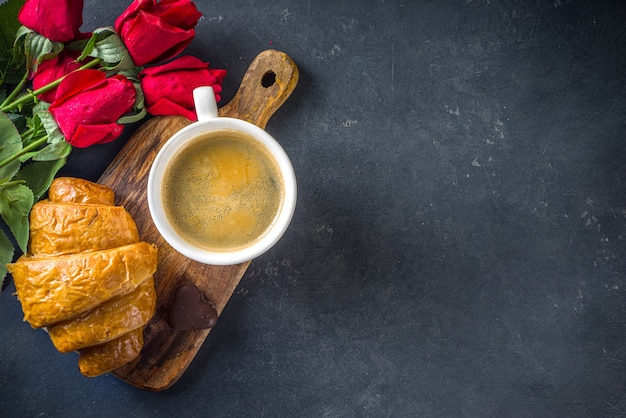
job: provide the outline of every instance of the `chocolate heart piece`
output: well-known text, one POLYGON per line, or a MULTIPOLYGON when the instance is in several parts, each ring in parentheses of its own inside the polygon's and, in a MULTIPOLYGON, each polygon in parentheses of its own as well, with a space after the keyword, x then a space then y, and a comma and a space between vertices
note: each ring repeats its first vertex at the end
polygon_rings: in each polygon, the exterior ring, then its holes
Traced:
POLYGON ((169 311, 168 323, 171 328, 181 330, 189 330, 206 329, 214 327, 217 321, 218 315, 215 306, 206 299, 200 289, 195 285, 188 283, 182 283, 176 290, 169 311))

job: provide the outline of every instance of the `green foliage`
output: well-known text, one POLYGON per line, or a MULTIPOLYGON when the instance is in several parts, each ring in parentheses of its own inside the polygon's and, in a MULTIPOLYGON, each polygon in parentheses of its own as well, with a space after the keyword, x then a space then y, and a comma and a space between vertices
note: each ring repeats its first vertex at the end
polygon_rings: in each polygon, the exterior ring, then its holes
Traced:
POLYGON ((24 252, 26 252, 29 235, 29 214, 34 202, 34 195, 30 188, 17 181, 8 181, 10 182, 0 183, 0 215, 9 228, 20 248, 24 252))
POLYGON ((23 26, 18 29, 15 42, 14 55, 15 59, 20 56, 25 56, 26 64, 27 69, 32 72, 36 71, 39 64, 43 61, 51 58, 59 54, 64 49, 64 44, 60 42, 52 41, 44 36, 35 32, 23 26))
POLYGON ((34 196, 34 200, 37 201, 43 197, 48 190, 58 171, 65 165, 66 159, 65 157, 48 161, 34 161, 23 166, 13 179, 17 181, 23 181, 26 186, 31 190, 34 196))
POLYGON ((0 113, 0 181, 4 180, 5 181, 12 179, 19 169, 20 165, 20 161, 18 160, 8 161, 11 157, 22 150, 22 139, 16 127, 4 113, 0 113))
MULTIPOLYGON (((22 71, 20 69, 21 63, 19 59, 16 61, 14 56, 13 47, 15 36, 20 27, 20 24, 17 18, 20 9, 24 3, 24 0, 8 0, 0 5, 0 84, 16 84, 21 76, 22 71)), ((0 101, 4 99, 2 92, 0 92, 0 101)))
POLYGON ((71 145, 64 141, 59 141, 50 143, 46 146, 40 150, 34 155, 32 159, 37 162, 55 161, 64 158, 68 157, 72 149, 71 145))
POLYGON ((132 74, 137 74, 140 69, 135 66, 129 53, 123 42, 112 27, 102 27, 94 30, 90 39, 85 43, 78 43, 73 47, 82 49, 81 56, 77 59, 82 60, 88 57, 100 58, 102 60, 101 65, 106 70, 127 75, 132 74))
POLYGON ((60 142, 65 142, 65 138, 57 124, 54 118, 50 112, 46 110, 40 110, 35 115, 41 122, 45 131, 49 135, 48 143, 54 144, 60 142))

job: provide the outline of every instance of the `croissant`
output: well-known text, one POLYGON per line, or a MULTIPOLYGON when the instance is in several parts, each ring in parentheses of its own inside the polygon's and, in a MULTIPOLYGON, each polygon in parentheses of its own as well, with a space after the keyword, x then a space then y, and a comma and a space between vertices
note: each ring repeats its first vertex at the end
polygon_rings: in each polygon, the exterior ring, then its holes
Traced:
POLYGON ((47 328, 49 336, 57 350, 63 353, 74 351, 112 340, 130 331, 143 326, 153 315, 156 301, 154 283, 151 277, 131 292, 111 299, 75 318, 57 323, 47 328))
POLYGON ((157 247, 141 241, 134 220, 122 206, 114 206, 114 192, 105 186, 82 179, 63 177, 54 180, 49 189, 48 199, 35 203, 30 214, 30 234, 28 251, 14 263, 6 265, 12 275, 25 320, 34 328, 45 327, 55 347, 62 353, 79 351, 79 369, 83 375, 91 377, 113 370, 130 361, 138 355, 143 345, 143 328, 155 313, 156 299, 153 278, 157 265, 157 247))

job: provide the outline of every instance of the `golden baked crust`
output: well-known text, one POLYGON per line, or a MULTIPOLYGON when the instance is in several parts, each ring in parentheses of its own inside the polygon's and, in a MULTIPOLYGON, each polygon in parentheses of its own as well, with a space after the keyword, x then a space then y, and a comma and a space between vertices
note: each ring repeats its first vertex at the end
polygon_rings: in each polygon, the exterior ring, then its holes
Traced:
POLYGON ((25 319, 35 328, 44 327, 73 317, 99 305, 113 297, 130 291, 152 276, 156 270, 157 262, 157 247, 142 241, 129 245, 106 250, 51 257, 40 257, 22 256, 15 263, 7 265, 9 272, 12 274, 25 319))
POLYGON ((113 298, 75 318, 47 327, 48 334, 58 351, 65 353, 104 343, 145 325, 154 314, 156 305, 156 294, 153 279, 150 278, 129 293, 113 298))
POLYGON ((51 256, 109 249, 134 243, 140 240, 135 222, 125 209, 120 206, 66 203, 58 203, 45 200, 34 204, 30 214, 30 228, 29 253, 34 256, 51 256))
POLYGON ((143 346, 143 327, 142 327, 103 344, 79 350, 78 366, 81 373, 87 377, 94 377, 107 372, 114 370, 131 361, 139 354, 143 346))
POLYGON ((110 188, 84 179, 69 177, 59 177, 53 181, 48 191, 49 200, 60 203, 64 202, 75 203, 87 203, 107 205, 114 205, 114 193, 110 188))

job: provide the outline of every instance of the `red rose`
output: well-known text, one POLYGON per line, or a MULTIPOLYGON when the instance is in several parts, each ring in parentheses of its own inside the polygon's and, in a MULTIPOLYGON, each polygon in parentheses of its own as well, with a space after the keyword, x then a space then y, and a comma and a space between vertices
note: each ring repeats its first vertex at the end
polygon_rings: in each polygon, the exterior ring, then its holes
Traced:
POLYGON ((212 86, 216 96, 216 100, 219 101, 222 88, 221 84, 227 71, 220 69, 210 69, 209 64, 193 56, 184 56, 163 65, 146 68, 140 72, 139 77, 145 98, 146 110, 153 115, 181 115, 193 121, 197 119, 194 109, 193 90, 198 87, 205 86, 212 86))
POLYGON ((119 118, 131 110, 135 101, 136 94, 134 86, 126 77, 119 75, 108 77, 102 72, 97 70, 82 70, 68 75, 58 86, 56 97, 49 109, 64 135, 68 143, 74 147, 83 148, 96 144, 111 142, 123 132, 123 126, 116 123, 119 118))
MULTIPOLYGON (((44 61, 39 65, 37 70, 32 79, 33 90, 37 90, 58 79, 78 69, 81 65, 85 64, 75 61, 79 54, 78 52, 72 54, 67 52, 67 50, 63 50, 59 55, 44 61)), ((47 102, 51 102, 54 100, 56 92, 56 87, 38 96, 39 99, 47 102)))
POLYGON ((115 20, 115 29, 125 44, 136 66, 142 66, 148 63, 163 61, 178 55, 192 40, 195 34, 194 28, 202 15, 191 0, 163 0, 159 2, 155 0, 136 0, 115 20))
POLYGON ((27 0, 18 13, 18 19, 21 24, 53 41, 63 42, 67 42, 74 39, 79 33, 79 29, 82 24, 83 0, 27 0))

